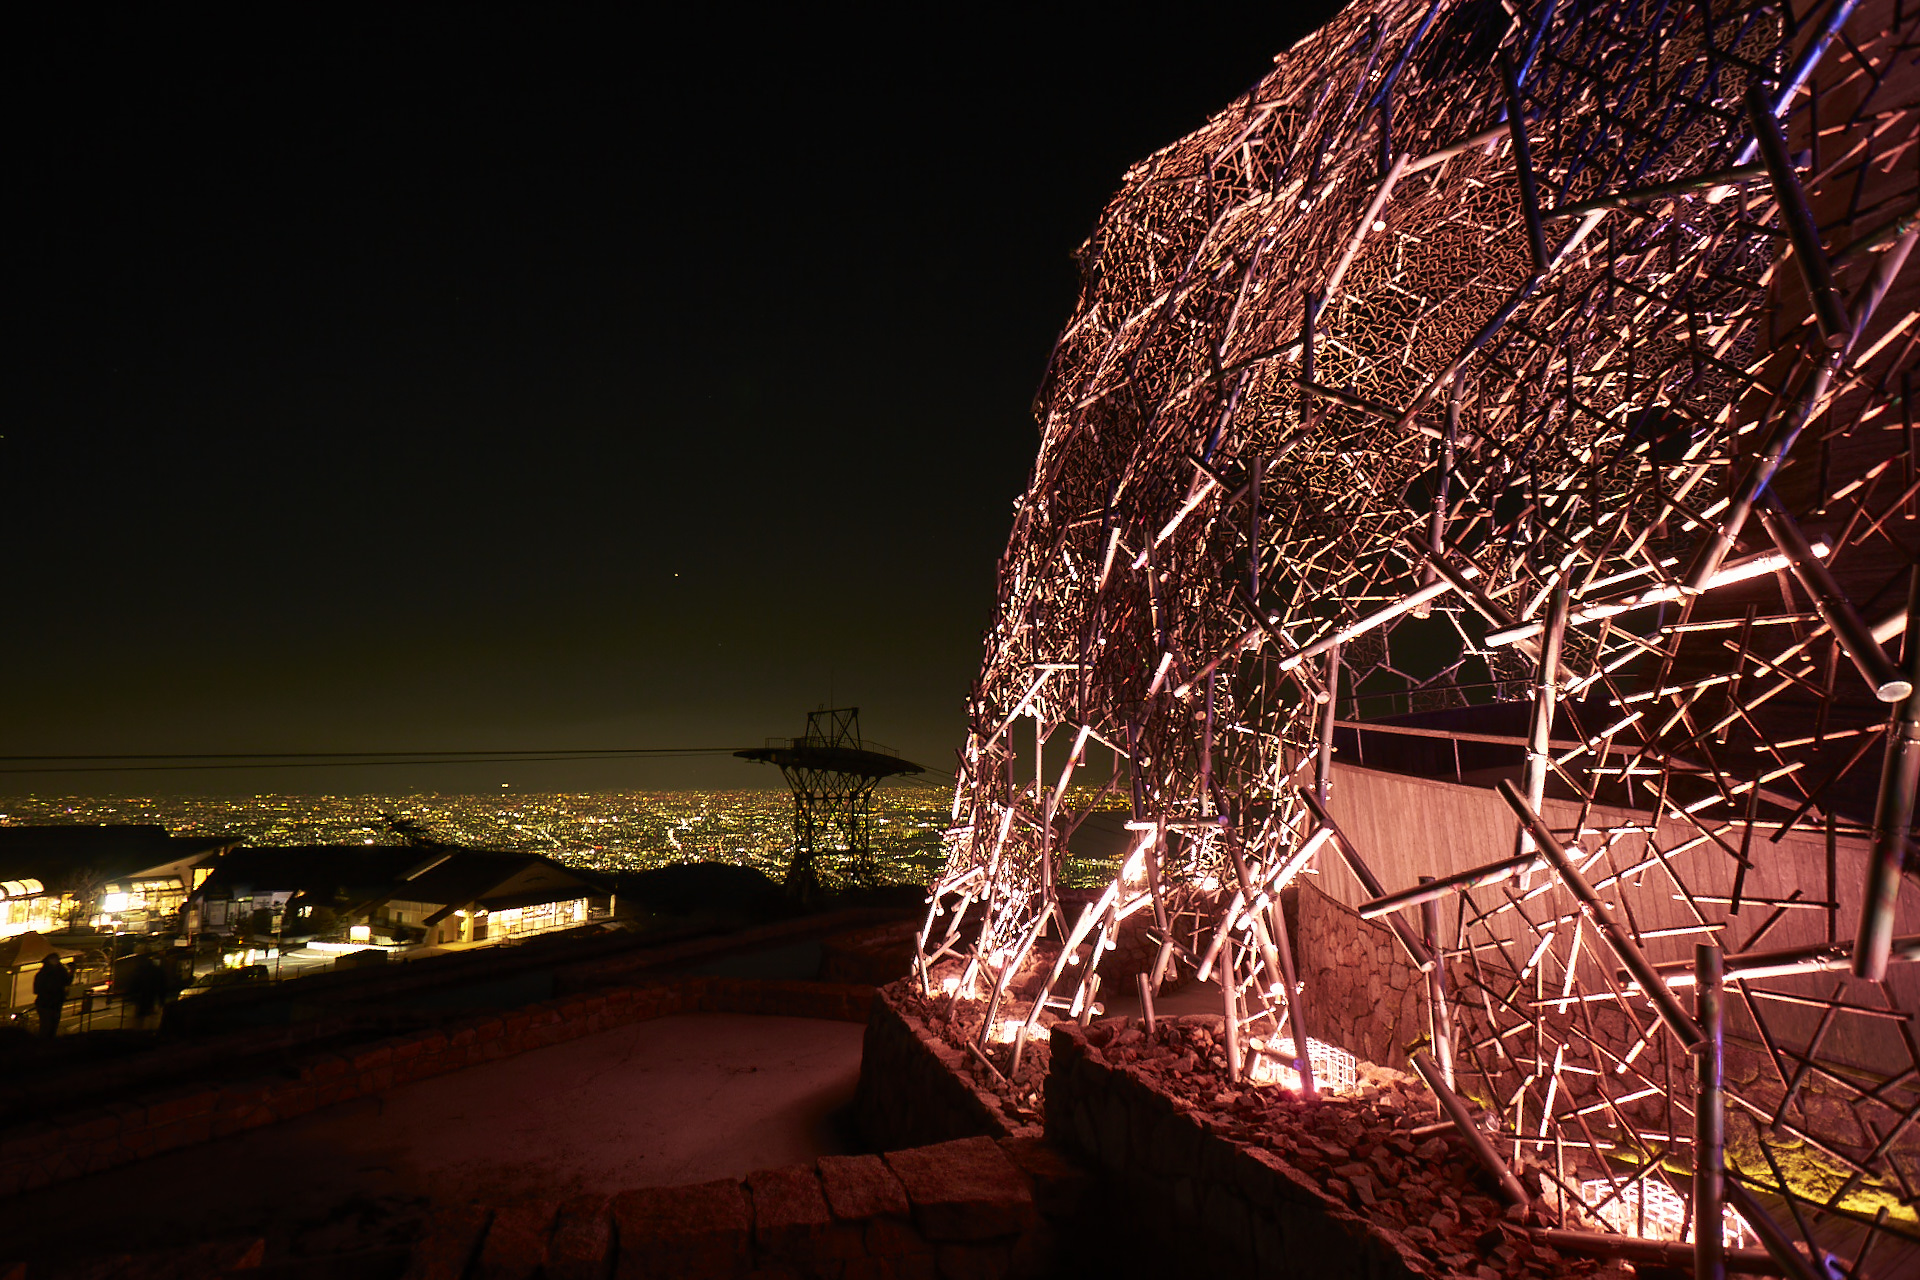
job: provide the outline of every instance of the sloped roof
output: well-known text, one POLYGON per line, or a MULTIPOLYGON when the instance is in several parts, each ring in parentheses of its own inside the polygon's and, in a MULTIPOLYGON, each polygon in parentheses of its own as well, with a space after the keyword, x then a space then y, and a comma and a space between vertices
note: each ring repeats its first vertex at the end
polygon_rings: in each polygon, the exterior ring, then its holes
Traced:
POLYGON ((432 855, 414 846, 314 845, 310 846, 243 846, 223 854, 198 893, 212 899, 240 890, 297 892, 326 901, 341 897, 358 900, 378 894, 432 855))
POLYGON ((491 906, 526 905, 605 890, 594 878, 535 853, 409 846, 324 845, 320 846, 242 847, 223 855, 200 892, 213 899, 240 889, 290 891, 362 910, 396 899, 433 904, 450 910, 476 901, 491 906))
POLYGON ((110 880, 139 870, 238 845, 240 836, 172 836, 161 824, 48 824, 0 826, 0 880, 35 878, 57 891, 79 874, 110 880))
POLYGON ((408 900, 436 904, 444 908, 430 922, 467 903, 477 902, 491 910, 557 900, 602 890, 593 878, 534 853, 496 853, 462 850, 427 872, 397 888, 391 896, 408 900))
POLYGON ((9 971, 42 962, 48 956, 56 953, 56 949, 37 931, 29 931, 0 940, 0 971, 9 971))

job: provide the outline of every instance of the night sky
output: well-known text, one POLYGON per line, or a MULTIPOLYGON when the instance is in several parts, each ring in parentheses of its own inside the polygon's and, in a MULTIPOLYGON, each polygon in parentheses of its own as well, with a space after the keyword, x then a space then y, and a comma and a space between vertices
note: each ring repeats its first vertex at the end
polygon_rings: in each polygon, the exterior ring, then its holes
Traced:
MULTIPOLYGON (((1149 13, 1093 4, 859 17, 818 8, 704 9, 657 22, 495 9, 86 9, 13 26, 9 82, 11 372, 0 457, 7 596, 0 750, 10 754, 732 746, 799 731, 810 707, 859 704, 868 734, 927 764, 951 769, 1002 544, 1037 441, 1028 406, 1077 284, 1071 259, 1130 162, 1192 130, 1246 89, 1319 17, 1306 8, 1180 4, 1149 13)), ((772 771, 723 758, 622 764, 0 775, 0 793, 470 790, 777 785, 772 771)))

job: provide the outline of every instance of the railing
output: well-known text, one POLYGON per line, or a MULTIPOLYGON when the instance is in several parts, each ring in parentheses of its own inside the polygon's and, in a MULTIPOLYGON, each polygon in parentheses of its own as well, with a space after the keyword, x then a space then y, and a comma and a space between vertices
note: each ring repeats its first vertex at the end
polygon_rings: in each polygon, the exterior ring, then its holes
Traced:
POLYGON ((798 750, 813 748, 827 748, 857 750, 884 755, 898 759, 903 757, 897 749, 870 739, 858 739, 851 741, 832 742, 824 738, 812 737, 789 738, 785 737, 769 737, 764 741, 767 748, 798 750))

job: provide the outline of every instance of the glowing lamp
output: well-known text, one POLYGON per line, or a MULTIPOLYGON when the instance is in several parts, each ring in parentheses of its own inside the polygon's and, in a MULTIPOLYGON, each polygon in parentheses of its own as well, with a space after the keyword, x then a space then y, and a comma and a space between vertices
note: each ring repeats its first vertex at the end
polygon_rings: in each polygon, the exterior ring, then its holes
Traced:
MULTIPOLYGON (((1257 1037, 1249 1040, 1248 1078, 1252 1084, 1277 1084, 1296 1091, 1301 1087, 1301 1079, 1292 1064, 1297 1054, 1292 1038, 1280 1038, 1264 1041, 1257 1037)), ((1352 1054, 1309 1036, 1308 1041, 1308 1059, 1314 1075, 1316 1088, 1319 1092, 1339 1094, 1353 1091, 1357 1082, 1357 1063, 1352 1054)))

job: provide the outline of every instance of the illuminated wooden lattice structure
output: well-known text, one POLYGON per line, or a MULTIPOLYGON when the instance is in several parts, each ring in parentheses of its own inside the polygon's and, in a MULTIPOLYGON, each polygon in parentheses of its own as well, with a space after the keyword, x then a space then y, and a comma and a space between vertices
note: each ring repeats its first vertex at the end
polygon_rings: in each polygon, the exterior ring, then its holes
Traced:
POLYGON ((1012 1017, 1092 1016, 1108 943, 1144 919, 1161 945, 1155 972, 1219 973, 1246 1029, 1311 1031, 1315 1014, 1294 976, 1280 895, 1299 876, 1396 931, 1406 961, 1425 973, 1437 1051, 1411 1060, 1483 1106, 1502 1160, 1527 1154, 1556 1169, 1562 1194, 1631 1165, 1717 1217, 1722 1139, 1694 1113, 1723 1120, 1730 1199, 1866 1269, 1920 1232, 1920 1045, 1915 1038, 1920 893, 1908 889, 1916 767, 1914 367, 1920 289, 1906 268, 1920 204, 1920 16, 1894 3, 1360 2, 1278 59, 1274 71, 1199 131, 1133 167, 1081 253, 1083 288, 1037 399, 1041 447, 999 571, 998 606, 972 699, 948 858, 922 938, 922 981, 957 964, 990 1009, 980 1036, 1012 1017), (1445 815, 1356 809, 1335 753, 1507 743, 1517 760, 1503 786, 1425 790, 1445 815), (1118 877, 1090 905, 1063 912, 1057 874, 1066 840, 1118 791, 1134 838, 1118 877), (1704 942, 1725 969, 1726 1106, 1717 1104, 1720 1055, 1683 985, 1704 942), (1037 993, 1013 982, 1046 956, 1037 993), (1177 912, 1199 912, 1198 936, 1172 928, 1177 912))

